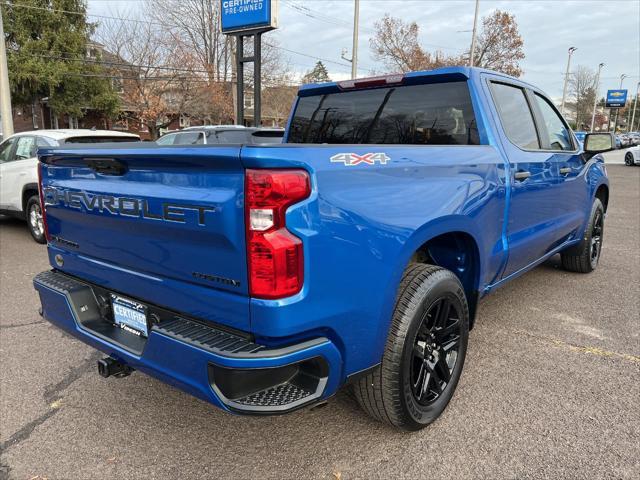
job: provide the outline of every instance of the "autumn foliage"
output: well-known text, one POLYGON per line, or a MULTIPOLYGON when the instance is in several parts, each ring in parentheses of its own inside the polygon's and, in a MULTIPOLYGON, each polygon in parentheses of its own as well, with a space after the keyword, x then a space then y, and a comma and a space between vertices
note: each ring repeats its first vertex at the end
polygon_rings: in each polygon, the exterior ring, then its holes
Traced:
MULTIPOLYGON (((419 25, 415 22, 406 23, 387 14, 375 24, 376 33, 370 41, 370 46, 375 59, 382 62, 389 73, 423 70, 428 70, 445 66, 468 65, 470 52, 458 55, 445 54, 441 51, 430 52, 421 45, 419 39, 419 25)), ((523 43, 514 15, 497 10, 482 19, 482 28, 478 35, 474 59, 474 66, 500 71, 517 77, 523 74, 518 62, 524 58, 523 43)))

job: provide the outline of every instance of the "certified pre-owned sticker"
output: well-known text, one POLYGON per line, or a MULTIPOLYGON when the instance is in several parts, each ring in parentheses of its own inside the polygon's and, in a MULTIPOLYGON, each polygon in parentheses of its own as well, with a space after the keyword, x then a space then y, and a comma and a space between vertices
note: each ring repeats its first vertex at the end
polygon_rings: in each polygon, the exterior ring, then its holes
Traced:
POLYGON ((339 153, 331 157, 330 160, 333 163, 343 163, 347 166, 353 166, 361 164, 375 165, 376 161, 383 165, 387 163, 390 159, 390 157, 384 153, 380 152, 376 152, 374 153, 368 153, 360 155, 353 153, 339 153))

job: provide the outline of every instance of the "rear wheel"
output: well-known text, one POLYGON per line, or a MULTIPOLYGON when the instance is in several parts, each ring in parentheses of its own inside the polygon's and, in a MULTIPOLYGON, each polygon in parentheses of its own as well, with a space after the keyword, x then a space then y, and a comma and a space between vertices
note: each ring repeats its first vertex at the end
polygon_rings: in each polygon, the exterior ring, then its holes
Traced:
POLYGON ((625 165, 629 166, 633 166, 635 165, 634 158, 632 152, 627 152, 625 155, 625 165))
POLYGON ((42 211, 38 195, 33 195, 28 200, 26 208, 26 218, 31 235, 35 241, 41 244, 45 244, 46 240, 44 230, 44 225, 42 211))
POLYGON ((398 297, 381 365, 354 385, 355 396, 362 408, 374 418, 404 430, 418 430, 433 422, 443 411, 450 401, 459 380, 465 360, 468 338, 469 314, 465 293, 457 277, 450 271, 432 265, 414 264, 406 270, 400 286, 398 297))
POLYGON ((603 243, 604 227, 604 208, 600 200, 596 198, 593 203, 589 222, 585 231, 582 241, 577 245, 561 253, 561 260, 563 268, 570 271, 581 273, 588 273, 596 269, 601 253, 603 243))

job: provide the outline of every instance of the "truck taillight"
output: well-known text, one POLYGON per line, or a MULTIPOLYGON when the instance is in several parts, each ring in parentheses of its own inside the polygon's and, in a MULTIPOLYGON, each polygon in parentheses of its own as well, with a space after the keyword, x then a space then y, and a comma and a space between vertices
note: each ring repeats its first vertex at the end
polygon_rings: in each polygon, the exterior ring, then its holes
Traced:
POLYGON ((45 206, 43 188, 42 180, 43 172, 42 174, 43 164, 40 162, 38 162, 38 188, 40 204, 41 211, 44 231, 45 237, 48 242, 50 239, 45 206))
POLYGON ((309 174, 304 170, 283 170, 247 169, 246 174, 245 202, 247 250, 250 296, 268 299, 281 298, 295 294, 301 290, 304 277, 303 247, 300 239, 287 230, 285 216, 288 207, 310 196, 310 185, 309 174))

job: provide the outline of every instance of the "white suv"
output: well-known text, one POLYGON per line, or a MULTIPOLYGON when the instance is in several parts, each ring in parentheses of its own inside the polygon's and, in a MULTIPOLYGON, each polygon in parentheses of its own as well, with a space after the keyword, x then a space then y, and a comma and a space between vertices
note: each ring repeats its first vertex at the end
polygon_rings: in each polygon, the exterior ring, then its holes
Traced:
POLYGON ((46 243, 38 194, 37 151, 38 147, 57 146, 65 144, 90 143, 123 142, 140 141, 139 135, 114 131, 100 130, 71 129, 67 130, 42 130, 18 133, 7 138, 0 144, 0 214, 13 216, 27 220, 31 235, 37 243, 46 243))

